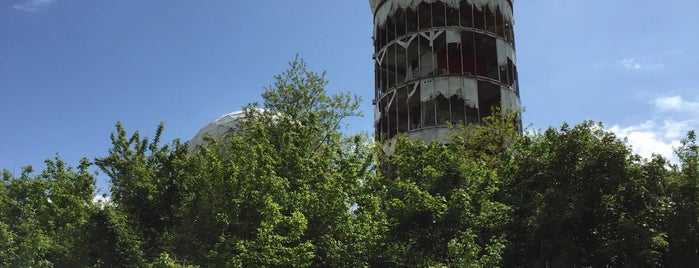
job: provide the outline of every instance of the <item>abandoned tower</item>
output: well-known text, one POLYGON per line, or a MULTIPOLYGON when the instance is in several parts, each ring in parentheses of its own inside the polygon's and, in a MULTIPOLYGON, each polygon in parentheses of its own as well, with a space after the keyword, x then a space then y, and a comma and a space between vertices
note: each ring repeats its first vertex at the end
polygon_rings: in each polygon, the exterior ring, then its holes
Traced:
POLYGON ((447 123, 479 123, 482 118, 491 114, 494 106, 506 110, 519 111, 520 106, 513 26, 513 0, 369 0, 374 15, 375 77, 375 123, 377 140, 392 139, 395 135, 404 133, 413 138, 444 141, 451 135, 447 123))

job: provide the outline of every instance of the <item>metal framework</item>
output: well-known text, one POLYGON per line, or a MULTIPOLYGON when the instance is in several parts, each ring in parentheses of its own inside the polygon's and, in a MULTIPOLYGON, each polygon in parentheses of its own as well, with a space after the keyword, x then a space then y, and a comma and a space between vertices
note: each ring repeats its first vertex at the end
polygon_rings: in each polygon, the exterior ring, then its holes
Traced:
POLYGON ((483 117, 490 115, 494 106, 499 106, 504 110, 520 111, 520 107, 511 0, 369 0, 374 14, 375 78, 375 123, 377 140, 390 139, 402 133, 425 140, 444 140, 449 136, 448 123, 479 123, 483 117))

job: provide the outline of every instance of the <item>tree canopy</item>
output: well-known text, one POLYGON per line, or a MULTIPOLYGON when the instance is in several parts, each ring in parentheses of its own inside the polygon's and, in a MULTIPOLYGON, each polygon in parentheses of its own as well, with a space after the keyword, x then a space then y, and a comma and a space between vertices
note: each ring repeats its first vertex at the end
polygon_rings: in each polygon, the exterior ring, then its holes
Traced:
POLYGON ((677 164, 658 156, 646 160, 633 153, 629 145, 596 122, 522 133, 513 114, 497 113, 477 125, 453 125, 455 134, 448 143, 426 142, 397 136, 395 150, 388 156, 366 133, 349 135, 342 132, 343 119, 357 115, 360 99, 348 93, 329 94, 325 74, 308 70, 303 60, 296 58, 262 95, 264 102, 248 104, 234 136, 210 137, 195 149, 178 140, 162 143, 163 124, 150 139, 135 131, 130 133, 119 122, 111 136, 112 148, 102 157, 81 160, 74 168, 56 156, 39 173, 27 166, 19 175, 3 170, 0 181, 0 267, 559 267, 689 267, 699 263, 699 149, 692 131, 676 150, 677 164), (95 167, 110 178, 111 192, 106 201, 95 201, 95 167))

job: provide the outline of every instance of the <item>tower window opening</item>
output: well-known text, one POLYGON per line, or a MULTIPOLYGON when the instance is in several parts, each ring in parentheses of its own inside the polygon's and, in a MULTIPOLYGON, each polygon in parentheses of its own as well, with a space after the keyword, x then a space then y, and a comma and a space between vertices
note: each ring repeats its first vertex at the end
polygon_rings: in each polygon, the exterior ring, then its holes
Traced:
POLYGON ((405 133, 409 131, 409 117, 408 94, 408 88, 412 89, 412 85, 407 87, 403 87, 399 88, 396 92, 397 96, 395 102, 397 113, 397 133, 405 133))
POLYGON ((409 32, 414 32, 418 30, 418 13, 414 10, 409 8, 405 10, 406 22, 406 31, 409 32))
POLYGON ((514 88, 515 86, 515 66, 512 60, 508 58, 507 67, 507 78, 508 76, 507 83, 505 83, 509 86, 514 88))
POLYGON ((461 32, 455 31, 446 31, 447 48, 447 52, 448 70, 449 74, 463 74, 462 61, 462 54, 461 44, 462 40, 461 36, 461 32))
POLYGON ((479 111, 479 121, 482 121, 482 118, 492 115, 493 107, 499 107, 501 104, 501 94, 500 87, 492 83, 483 81, 479 81, 478 84, 479 111))
POLYGON ((376 51, 377 52, 387 44, 386 37, 386 33, 385 26, 382 25, 377 27, 376 32, 375 40, 378 44, 376 51))
POLYGON ((442 27, 446 25, 446 13, 445 6, 442 2, 438 1, 436 1, 436 2, 432 4, 432 19, 433 27, 442 27))
POLYGON ((451 123, 454 124, 465 124, 468 122, 466 116, 466 109, 465 111, 466 106, 463 97, 456 96, 451 96, 449 99, 451 114, 451 123))
POLYGON ((410 124, 409 126, 409 130, 414 130, 422 128, 421 117, 421 106, 420 95, 421 95, 419 83, 416 84, 407 88, 411 90, 408 94, 408 99, 407 104, 409 108, 409 120, 410 124))
POLYGON ((424 30, 428 29, 432 27, 431 16, 431 5, 424 2, 423 2, 418 5, 418 12, 419 28, 420 30, 424 30))
POLYGON ((393 20, 393 17, 389 16, 386 21, 386 40, 385 44, 386 43, 387 44, 394 40, 396 37, 396 26, 393 20))
POLYGON ((484 11, 488 8, 484 8, 483 7, 479 8, 473 8, 474 26, 475 28, 483 30, 486 30, 485 24, 486 22, 485 13, 484 11))
POLYGON ((476 52, 476 71, 477 75, 491 78, 497 80, 499 79, 499 76, 497 56, 496 42, 494 37, 483 34, 479 33, 475 34, 476 52))
POLYGON ((448 66, 447 40, 446 39, 447 34, 441 33, 443 34, 438 35, 434 41, 433 40, 434 46, 434 50, 436 54, 437 64, 434 75, 445 75, 449 73, 448 66))
POLYGON ((387 88, 389 89, 395 86, 397 81, 396 70, 396 48, 397 44, 393 43, 392 45, 388 47, 385 58, 386 66, 386 70, 387 88))
POLYGON ((504 17, 501 12, 499 8, 496 11, 495 17, 496 27, 496 31, 495 31, 498 36, 505 37, 505 31, 504 29, 505 25, 505 21, 504 17))
POLYGON ((462 63, 463 69, 464 74, 472 76, 476 74, 476 67, 475 48, 474 33, 469 31, 463 31, 461 34, 462 59, 462 63))
POLYGON ((396 37, 398 37, 402 36, 406 34, 406 15, 403 10, 404 9, 398 9, 394 15, 393 18, 394 16, 395 29, 396 37))
POLYGON ((408 67, 407 58, 407 49, 401 45, 395 45, 396 51, 396 75, 397 83, 400 84, 406 82, 406 80, 408 76, 408 72, 407 67, 408 67))
POLYGON ((460 14, 459 9, 454 8, 450 6, 446 6, 446 14, 447 26, 459 26, 460 24, 460 14))
POLYGON ((420 69, 419 76, 424 77, 431 76, 433 73, 435 68, 434 67, 433 60, 434 62, 432 42, 424 36, 420 34, 419 41, 419 45, 418 52, 420 53, 419 68, 420 69))
POLYGON ((486 21, 486 30, 492 33, 497 33, 497 25, 496 14, 489 8, 484 7, 483 10, 485 15, 486 21))
POLYGON ((423 127, 431 127, 435 126, 436 118, 436 108, 435 99, 430 99, 423 102, 422 103, 422 117, 423 127))
POLYGON ((380 120, 377 125, 377 138, 378 140, 382 140, 388 137, 388 128, 387 124, 388 120, 387 113, 386 114, 385 109, 387 102, 385 98, 380 101, 379 100, 378 107, 379 107, 378 111, 381 113, 380 120))
POLYGON ((472 5, 467 2, 469 1, 461 1, 460 6, 460 18, 461 26, 464 27, 473 27, 473 9, 472 5))
POLYGON ((419 43, 418 37, 414 38, 408 45, 406 65, 407 64, 406 76, 408 77, 405 79, 409 81, 420 76, 419 66, 420 58, 419 48, 420 44, 419 43))
POLYGON ((442 95, 438 95, 436 99, 436 108, 437 125, 442 126, 447 125, 447 124, 452 122, 451 119, 451 113, 450 104, 449 100, 442 95))

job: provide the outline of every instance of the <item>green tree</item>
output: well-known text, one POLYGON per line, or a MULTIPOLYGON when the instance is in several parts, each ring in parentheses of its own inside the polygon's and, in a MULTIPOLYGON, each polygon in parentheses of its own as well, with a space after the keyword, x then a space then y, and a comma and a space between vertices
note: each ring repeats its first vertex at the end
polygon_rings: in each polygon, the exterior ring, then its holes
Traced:
POLYGON ((81 160, 77 170, 67 165, 57 156, 54 160, 45 160, 46 167, 38 176, 32 176, 33 169, 29 167, 25 168, 20 177, 16 178, 8 172, 4 170, 0 188, 2 195, 0 199, 0 241, 3 245, 3 253, 0 253, 0 263, 7 266, 16 267, 53 267, 82 266, 82 262, 78 255, 81 247, 79 240, 82 235, 81 229, 86 223, 94 206, 92 202, 94 191, 95 179, 88 169, 90 165, 89 161, 85 159, 81 160))
POLYGON ((559 131, 551 128, 541 134, 526 137, 515 154, 507 175, 511 184, 507 186, 509 202, 515 209, 515 219, 510 229, 511 243, 506 258, 506 266, 568 267, 575 266, 659 266, 662 255, 667 247, 666 234, 662 232, 662 219, 667 206, 667 200, 664 195, 667 162, 658 157, 647 163, 642 162, 639 157, 632 154, 630 148, 611 133, 604 131, 602 125, 586 122, 570 129, 566 124, 559 131))
MULTIPOLYGON (((494 136, 473 136, 474 133, 486 134, 480 132, 482 126, 470 126, 453 138, 451 144, 442 144, 435 142, 426 145, 421 141, 411 141, 404 137, 398 138, 395 152, 389 156, 382 157, 381 188, 376 190, 380 195, 381 207, 386 216, 386 232, 379 246, 385 249, 373 265, 378 266, 419 267, 440 267, 444 266, 465 267, 490 267, 499 266, 507 240, 504 228, 510 219, 510 207, 497 199, 503 182, 499 177, 497 169, 484 165, 485 161, 498 158, 503 150, 508 150, 501 144, 493 144, 491 153, 473 156, 474 150, 467 146, 474 139, 488 140, 494 136)), ((513 133, 502 129, 506 133, 513 133)))
POLYGON ((158 127, 154 139, 142 138, 137 130, 130 136, 120 123, 116 123, 116 132, 111 135, 112 146, 107 156, 95 159, 95 163, 111 180, 111 201, 124 217, 130 227, 136 234, 146 259, 153 259, 159 256, 162 252, 168 232, 177 222, 176 212, 179 208, 181 201, 180 187, 183 175, 187 171, 180 166, 186 161, 188 152, 185 145, 176 140, 170 144, 160 145, 161 136, 164 129, 163 123, 158 127))
POLYGON ((183 262, 211 266, 362 266, 369 257, 366 251, 377 231, 377 225, 364 220, 371 219, 373 205, 357 207, 366 200, 370 204, 375 201, 365 189, 363 182, 373 176, 371 146, 365 135, 345 136, 340 132, 344 118, 357 115, 358 99, 347 94, 329 95, 324 88, 328 84, 323 75, 307 70, 304 62, 298 59, 290 63, 290 69, 275 78, 276 82, 264 92, 264 105, 252 104, 245 109, 245 118, 238 122, 237 134, 221 139, 210 137, 207 144, 192 151, 177 142, 165 145, 159 144, 162 127, 158 129, 154 140, 142 139, 138 133, 130 134, 119 124, 112 138, 112 147, 108 156, 96 159, 96 164, 112 179, 112 204, 135 233, 136 244, 144 251, 146 260, 158 259, 165 254, 183 262))
POLYGON ((670 194, 672 201, 672 205, 671 214, 668 218, 668 231, 669 235, 670 249, 666 259, 667 264, 676 267, 688 267, 695 266, 699 261, 699 146, 696 141, 696 133, 692 130, 681 143, 681 145, 675 152, 680 161, 681 169, 676 172, 670 183, 670 194))

